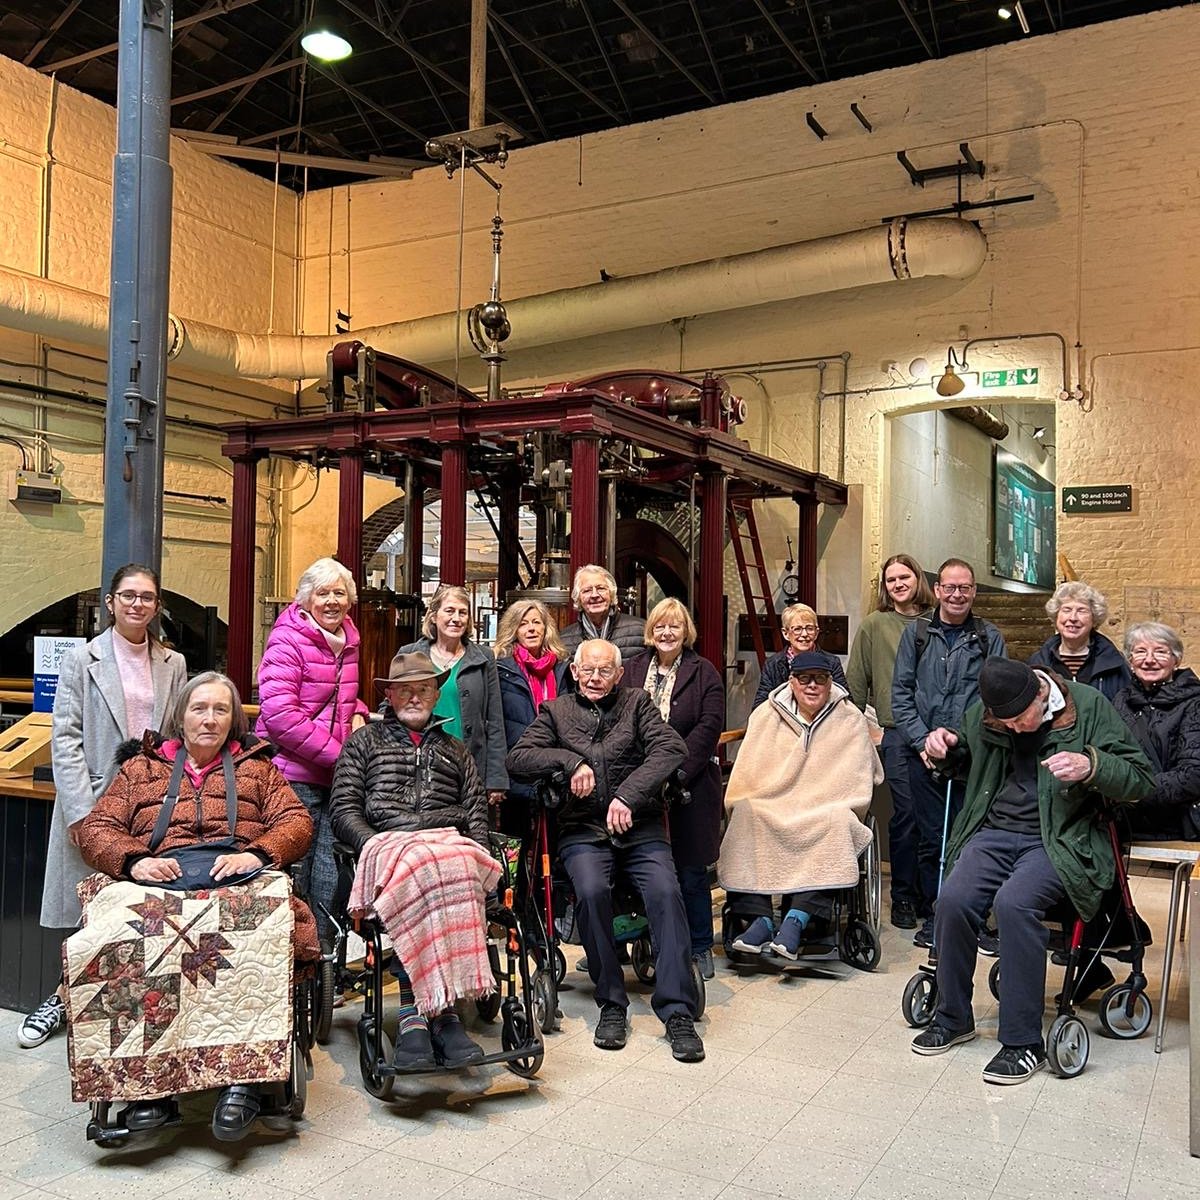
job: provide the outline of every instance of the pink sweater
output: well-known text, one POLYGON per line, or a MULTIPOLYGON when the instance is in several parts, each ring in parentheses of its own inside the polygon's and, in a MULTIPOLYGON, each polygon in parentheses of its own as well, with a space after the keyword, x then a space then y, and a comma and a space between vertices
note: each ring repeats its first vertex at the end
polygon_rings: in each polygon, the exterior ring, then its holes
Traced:
POLYGON ((120 676, 125 703, 126 731, 129 738, 140 738, 146 730, 153 727, 155 700, 150 655, 150 642, 148 638, 139 645, 127 641, 114 627, 112 641, 114 656, 120 676))

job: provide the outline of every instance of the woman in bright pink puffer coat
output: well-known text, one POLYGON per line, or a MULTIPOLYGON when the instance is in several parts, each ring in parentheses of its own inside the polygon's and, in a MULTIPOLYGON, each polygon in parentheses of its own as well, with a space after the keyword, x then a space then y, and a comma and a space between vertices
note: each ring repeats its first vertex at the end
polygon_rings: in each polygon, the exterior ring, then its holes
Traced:
POLYGON ((331 558, 321 558, 300 576, 294 601, 280 614, 269 636, 258 670, 260 713, 255 732, 272 742, 277 751, 274 761, 309 810, 316 831, 305 865, 308 876, 308 896, 324 936, 329 932, 327 919, 320 906, 331 907, 336 878, 328 802, 334 767, 346 737, 366 720, 369 711, 359 699, 358 661, 360 635, 347 613, 357 598, 353 577, 343 565, 331 558))

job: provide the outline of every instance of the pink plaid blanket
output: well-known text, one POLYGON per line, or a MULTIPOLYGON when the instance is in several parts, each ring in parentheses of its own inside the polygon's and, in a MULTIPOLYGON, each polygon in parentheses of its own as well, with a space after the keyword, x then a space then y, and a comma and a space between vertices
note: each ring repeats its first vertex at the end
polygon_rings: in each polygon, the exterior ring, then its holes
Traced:
POLYGON ((430 1016, 441 1012, 459 998, 475 998, 491 992, 495 986, 487 953, 484 916, 485 897, 497 883, 502 868, 479 844, 450 828, 441 828, 417 832, 384 832, 369 838, 360 855, 348 906, 352 915, 370 914, 381 921, 412 984, 418 1011, 430 1016))

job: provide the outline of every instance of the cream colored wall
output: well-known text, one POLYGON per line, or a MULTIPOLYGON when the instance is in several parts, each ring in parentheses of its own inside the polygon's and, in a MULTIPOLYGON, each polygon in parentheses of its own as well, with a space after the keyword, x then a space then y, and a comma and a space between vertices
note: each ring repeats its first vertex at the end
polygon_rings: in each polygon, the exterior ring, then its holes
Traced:
MULTIPOLYGON (((5 58, 0 60, 0 265, 100 294, 108 294, 115 110, 5 58)), ((299 202, 293 193, 173 141, 174 195, 170 308, 184 316, 238 329, 295 331, 299 202)), ((101 535, 103 412, 59 397, 37 405, 32 394, 0 382, 0 433, 20 439, 60 472, 65 501, 59 506, 17 506, 0 498, 0 567, 9 583, 0 613, 0 631, 10 628, 55 600, 99 584, 101 535)), ((163 562, 164 586, 227 614, 229 505, 167 500, 163 562)), ((106 353, 0 328, 0 379, 39 384, 104 397, 106 353)), ((293 394, 286 380, 275 388, 225 379, 206 379, 171 371, 167 415, 208 424, 291 411, 293 394)), ((220 435, 171 425, 166 436, 166 489, 231 497, 229 463, 220 455, 220 435)), ((264 467, 259 478, 259 594, 274 590, 263 571, 281 537, 264 467)), ((15 448, 0 442, 0 472, 7 473, 21 461, 15 448)))
MULTIPOLYGON (((969 338, 1058 331, 1072 347, 1070 375, 1089 387, 1087 406, 1053 401, 1061 382, 1057 347, 1050 340, 972 349, 971 368, 1017 363, 1041 367, 1041 386, 987 397, 992 403, 1057 403, 1059 480, 1063 483, 1134 482, 1139 497, 1132 516, 1060 520, 1059 544, 1077 570, 1109 593, 1118 612, 1125 584, 1165 582, 1200 588, 1200 561, 1189 551, 1186 524, 1200 497, 1200 446, 1184 411, 1200 359, 1200 305, 1195 166, 1200 157, 1200 91, 1186 86, 1200 54, 1200 10, 1190 6, 572 140, 514 151, 504 174, 504 296, 510 298, 598 281, 600 269, 624 275, 876 225, 885 216, 953 203, 953 180, 914 190, 895 155, 902 148, 922 168, 953 162, 964 139, 987 165, 986 178, 963 181, 970 202, 1034 192, 1034 202, 972 212, 989 240, 988 262, 971 281, 917 280, 695 319, 524 351, 519 327, 510 341, 509 383, 540 383, 622 365, 679 368, 850 353, 849 388, 882 388, 890 383, 884 362, 945 361, 946 346, 969 338), (819 142, 804 125, 810 109, 831 134, 819 142), (869 135, 848 110, 856 100, 875 128, 869 135)), ((335 306, 352 312, 357 326, 453 309, 459 182, 431 169, 406 182, 359 184, 310 197, 305 206, 301 292, 304 330, 326 331, 335 306)), ((838 538, 858 547, 856 578, 823 579, 820 602, 858 614, 882 555, 911 547, 886 544, 888 425, 883 414, 930 407, 931 389, 925 384, 846 398, 845 481, 862 489, 862 527, 822 521, 822 536, 831 561, 845 562, 838 538)), ((810 371, 737 381, 758 409, 749 426, 753 443, 812 466, 816 381, 810 371)), ((491 191, 467 177, 464 304, 486 296, 491 191)), ((837 399, 825 399, 821 468, 834 474, 839 459, 837 399)), ((771 518, 779 570, 788 520, 771 518)), ((462 378, 478 386, 483 373, 468 353, 462 378)))

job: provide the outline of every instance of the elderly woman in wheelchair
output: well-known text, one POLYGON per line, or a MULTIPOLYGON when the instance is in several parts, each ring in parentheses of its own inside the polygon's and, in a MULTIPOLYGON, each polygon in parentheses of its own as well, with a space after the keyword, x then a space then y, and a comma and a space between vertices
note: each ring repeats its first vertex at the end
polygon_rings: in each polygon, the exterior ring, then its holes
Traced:
POLYGON ((728 894, 723 923, 727 955, 733 963, 760 962, 765 955, 788 962, 805 958, 804 947, 831 941, 826 958, 839 954, 849 964, 868 970, 878 962, 878 857, 873 823, 868 815, 874 786, 882 780, 882 769, 868 733, 866 721, 833 679, 824 654, 803 653, 792 658, 789 677, 752 714, 726 792, 728 820, 718 863, 718 879, 728 894), (850 919, 839 940, 836 918, 841 909, 841 893, 850 887, 850 919), (780 920, 775 921, 772 896, 781 895, 780 920))
POLYGON ((227 677, 207 671, 184 686, 162 738, 149 734, 120 748, 115 779, 74 835, 84 860, 99 872, 80 885, 84 924, 66 943, 64 957, 74 1098, 94 1104, 88 1136, 103 1144, 118 1143, 130 1134, 179 1123, 175 1095, 221 1087, 212 1118, 213 1134, 222 1141, 239 1140, 259 1116, 297 1116, 303 1107, 306 1058, 299 977, 320 954, 314 918, 281 871, 304 856, 312 839, 312 822, 304 806, 271 761, 271 745, 251 734, 235 687, 227 677), (112 1105, 123 1101, 127 1107, 113 1119, 112 1105))

